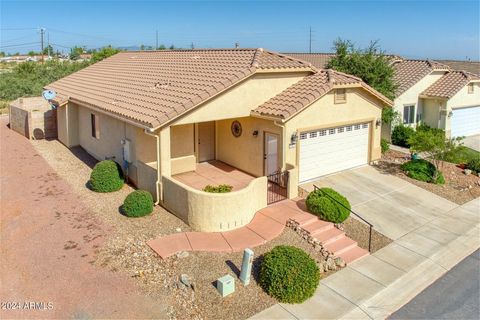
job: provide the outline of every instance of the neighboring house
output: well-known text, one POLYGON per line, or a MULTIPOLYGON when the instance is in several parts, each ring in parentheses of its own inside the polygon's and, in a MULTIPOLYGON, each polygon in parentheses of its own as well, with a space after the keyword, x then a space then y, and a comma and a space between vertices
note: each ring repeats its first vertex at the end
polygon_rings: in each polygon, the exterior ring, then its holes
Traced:
POLYGON ((58 93, 56 98, 59 140, 69 147, 80 145, 97 159, 113 159, 122 165, 131 182, 153 194, 158 202, 199 231, 219 231, 237 228, 249 222, 257 210, 267 205, 267 196, 275 185, 287 189, 289 198, 297 196, 298 184, 335 172, 366 164, 380 158, 381 111, 384 106, 391 106, 392 102, 364 83, 359 78, 330 70, 318 70, 305 62, 280 54, 261 49, 226 49, 222 50, 191 50, 122 52, 46 86, 58 93), (208 194, 175 178, 180 174, 186 174, 199 179, 198 183, 205 181, 195 175, 202 162, 218 161, 249 174, 253 178, 246 188, 226 194, 208 194), (289 173, 277 175, 279 171, 289 173))
MULTIPOLYGON (((480 89, 479 85, 480 69, 480 62, 444 60, 440 61, 424 60, 410 60, 394 55, 390 56, 395 73, 394 80, 398 87, 395 93, 394 108, 399 114, 401 123, 415 128, 418 123, 423 122, 432 127, 444 129, 448 137, 459 136, 468 136, 480 133, 480 89)), ((317 68, 325 68, 334 54, 330 53, 289 53, 289 55, 310 63, 317 68)), ((382 135, 389 139, 392 128, 384 125, 382 135)))
MULTIPOLYGON (((395 71, 394 79, 398 87, 395 93, 394 108, 400 115, 401 122, 406 125, 414 127, 419 123, 423 122, 432 127, 445 130, 447 137, 475 135, 480 133, 480 77, 465 71, 454 71, 448 66, 435 61, 425 60, 400 60, 393 63, 393 67, 395 71)), ((389 128, 385 128, 385 133, 389 128)))
POLYGON ((454 70, 462 71, 466 71, 478 75, 476 76, 480 76, 480 61, 471 61, 449 60, 435 60, 438 62, 448 66, 454 70))

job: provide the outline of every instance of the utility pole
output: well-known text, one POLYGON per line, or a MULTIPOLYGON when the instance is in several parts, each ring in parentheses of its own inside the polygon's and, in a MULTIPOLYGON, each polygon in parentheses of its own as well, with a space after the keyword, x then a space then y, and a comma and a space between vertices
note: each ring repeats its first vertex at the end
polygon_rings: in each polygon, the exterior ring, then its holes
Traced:
POLYGON ((158 30, 156 30, 156 45, 155 50, 158 50, 159 46, 158 45, 158 30))
POLYGON ((49 31, 47 34, 47 50, 48 58, 50 58, 50 48, 49 35, 49 31))
POLYGON ((309 34, 309 53, 312 53, 312 29, 310 25, 309 34))
POLYGON ((40 28, 41 42, 41 60, 43 64, 44 61, 44 34, 45 30, 44 28, 40 28))

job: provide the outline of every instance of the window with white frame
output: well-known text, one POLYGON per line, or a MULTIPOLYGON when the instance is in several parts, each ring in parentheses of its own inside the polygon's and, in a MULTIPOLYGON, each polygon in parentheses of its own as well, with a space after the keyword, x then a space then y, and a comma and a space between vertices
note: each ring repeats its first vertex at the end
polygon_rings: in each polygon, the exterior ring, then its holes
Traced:
POLYGON ((415 122, 415 105, 406 105, 408 106, 404 106, 403 113, 403 123, 406 124, 411 124, 415 122))
POLYGON ((99 139, 100 137, 100 129, 99 116, 95 114, 91 114, 91 133, 93 138, 99 139))

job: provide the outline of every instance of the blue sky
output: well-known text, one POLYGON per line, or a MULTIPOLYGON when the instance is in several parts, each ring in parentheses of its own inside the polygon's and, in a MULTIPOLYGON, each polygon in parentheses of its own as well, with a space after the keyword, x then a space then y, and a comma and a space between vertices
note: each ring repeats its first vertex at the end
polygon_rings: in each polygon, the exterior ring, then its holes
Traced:
POLYGON ((160 1, 92 1, 34 2, 1 0, 1 51, 14 52, 25 52, 39 47, 39 33, 35 28, 46 27, 51 42, 60 50, 76 45, 83 45, 93 48, 109 44, 116 46, 155 45, 155 31, 159 31, 159 43, 189 48, 192 41, 197 48, 232 47, 238 41, 241 47, 262 47, 281 52, 308 52, 309 26, 313 29, 313 52, 329 52, 335 39, 339 37, 351 40, 359 46, 366 46, 372 40, 379 40, 382 48, 388 52, 414 58, 480 59, 479 13, 480 9, 479 1, 259 1, 254 2, 242 1, 178 1, 174 2, 160 1))

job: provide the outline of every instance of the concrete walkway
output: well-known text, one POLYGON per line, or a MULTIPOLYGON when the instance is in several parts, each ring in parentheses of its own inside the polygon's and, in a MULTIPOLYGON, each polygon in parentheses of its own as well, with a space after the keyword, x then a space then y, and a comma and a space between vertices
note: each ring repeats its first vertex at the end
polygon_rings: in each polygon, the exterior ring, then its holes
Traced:
POLYGON ((437 215, 429 223, 408 232, 386 247, 369 256, 355 262, 340 271, 321 281, 316 293, 311 299, 300 305, 278 304, 256 315, 251 319, 384 319, 410 300, 462 260, 480 247, 480 197, 468 203, 437 215))
POLYGON ((299 227, 321 242, 324 246, 336 256, 341 257, 345 262, 349 263, 369 254, 366 250, 358 247, 357 242, 349 238, 341 231, 334 227, 332 223, 323 221, 306 211, 305 203, 303 199, 285 200, 265 208, 256 213, 253 219, 248 225, 234 230, 223 232, 185 232, 164 236, 146 242, 160 257, 164 259, 180 251, 236 252, 261 245, 273 239, 281 234, 288 220, 291 219, 297 223, 299 227))

